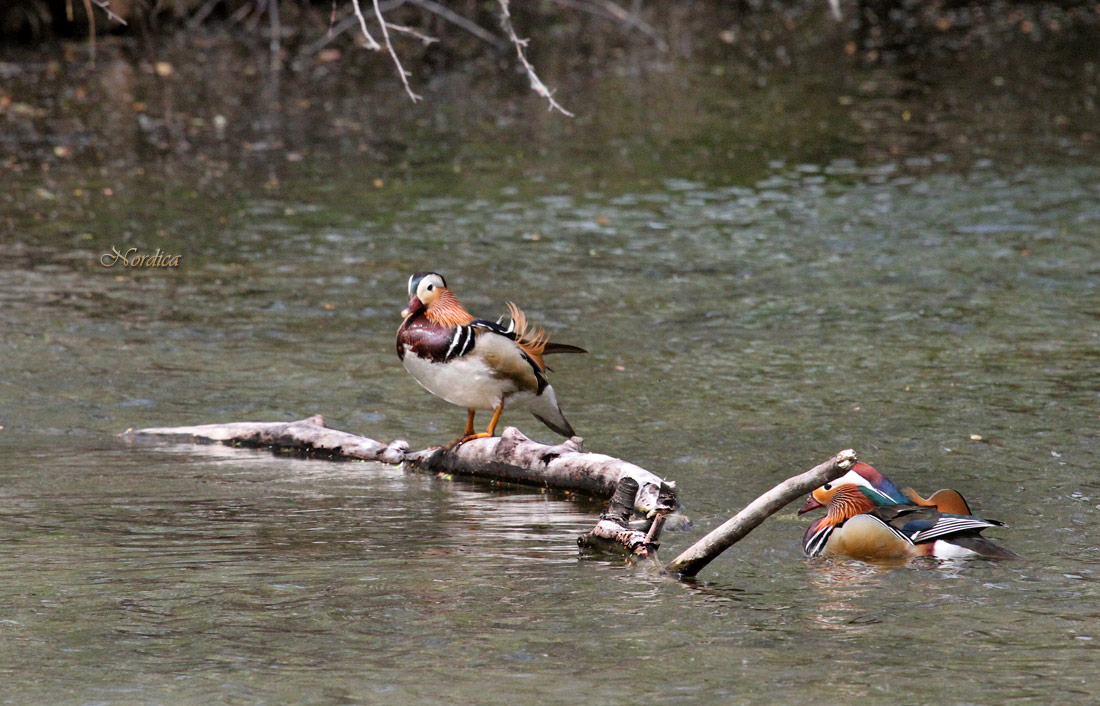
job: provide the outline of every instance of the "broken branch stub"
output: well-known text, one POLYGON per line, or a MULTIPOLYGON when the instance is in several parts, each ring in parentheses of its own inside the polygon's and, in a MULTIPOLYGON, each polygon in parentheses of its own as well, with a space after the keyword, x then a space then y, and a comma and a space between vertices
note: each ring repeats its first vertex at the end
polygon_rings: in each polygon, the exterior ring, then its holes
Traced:
POLYGON ((677 504, 674 484, 664 482, 658 490, 653 509, 648 512, 649 525, 644 531, 637 529, 631 525, 640 494, 638 482, 633 478, 625 476, 620 480, 607 508, 594 528, 578 538, 578 546, 623 550, 635 557, 657 561, 657 551, 660 545, 658 541, 667 516, 676 510, 677 504))

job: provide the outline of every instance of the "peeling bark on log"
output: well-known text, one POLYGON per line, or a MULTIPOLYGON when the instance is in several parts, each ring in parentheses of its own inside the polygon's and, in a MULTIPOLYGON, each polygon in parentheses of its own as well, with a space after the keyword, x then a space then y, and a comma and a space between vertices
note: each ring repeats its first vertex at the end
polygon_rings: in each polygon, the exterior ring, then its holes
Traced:
POLYGON ((767 518, 795 499, 843 475, 853 466, 857 459, 855 452, 849 449, 839 453, 831 459, 798 476, 788 479, 759 497, 732 518, 711 532, 682 553, 668 565, 667 571, 684 576, 694 576, 711 561, 750 532, 767 518))
POLYGON ((507 427, 500 437, 474 439, 451 449, 434 449, 406 454, 405 462, 411 467, 432 472, 475 476, 558 489, 583 492, 598 498, 611 498, 621 478, 632 477, 639 485, 633 506, 640 512, 648 513, 655 508, 660 488, 666 482, 647 470, 625 461, 605 455, 581 451, 579 436, 554 446, 549 446, 530 440, 514 427, 507 427))
POLYGON ((387 444, 345 432, 329 429, 320 414, 294 422, 250 422, 129 430, 120 435, 130 441, 162 439, 284 449, 327 458, 369 460, 393 464, 404 463, 407 468, 428 472, 468 476, 584 493, 599 498, 610 498, 629 480, 633 491, 626 503, 627 512, 613 531, 608 524, 599 530, 632 554, 650 557, 656 548, 661 525, 656 523, 676 507, 675 485, 638 466, 609 456, 581 451, 581 438, 575 437, 555 446, 544 445, 529 439, 513 427, 506 428, 500 437, 474 439, 453 448, 439 448, 408 452, 408 442, 398 440, 387 444), (633 511, 654 519, 647 533, 634 531, 628 526, 633 511))

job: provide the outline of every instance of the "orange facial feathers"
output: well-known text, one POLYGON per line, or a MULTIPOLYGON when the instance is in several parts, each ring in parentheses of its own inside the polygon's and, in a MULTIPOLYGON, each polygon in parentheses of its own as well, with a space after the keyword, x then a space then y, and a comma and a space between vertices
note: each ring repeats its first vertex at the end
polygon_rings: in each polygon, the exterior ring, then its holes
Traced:
POLYGON ((464 326, 472 323, 475 319, 464 307, 450 289, 440 287, 437 291, 436 296, 427 309, 425 313, 426 318, 433 323, 445 326, 464 326))

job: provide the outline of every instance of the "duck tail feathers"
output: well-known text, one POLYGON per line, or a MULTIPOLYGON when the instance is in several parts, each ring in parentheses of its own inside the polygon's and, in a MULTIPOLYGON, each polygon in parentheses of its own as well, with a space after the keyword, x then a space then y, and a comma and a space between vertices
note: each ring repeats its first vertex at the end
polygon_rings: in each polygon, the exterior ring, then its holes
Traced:
POLYGON ((568 439, 576 435, 574 429, 565 417, 558 404, 552 387, 547 385, 542 392, 528 406, 529 411, 540 421, 555 432, 568 439))
POLYGON ((589 352, 585 349, 571 345, 552 342, 547 342, 543 351, 543 355, 562 353, 560 354, 585 354, 589 352))

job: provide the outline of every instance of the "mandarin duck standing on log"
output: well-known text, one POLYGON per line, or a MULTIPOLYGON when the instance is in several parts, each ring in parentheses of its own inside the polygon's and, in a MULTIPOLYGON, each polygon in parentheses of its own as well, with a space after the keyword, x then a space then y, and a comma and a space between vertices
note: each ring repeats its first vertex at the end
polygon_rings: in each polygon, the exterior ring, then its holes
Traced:
POLYGON ((576 434, 559 407, 554 390, 546 380, 543 356, 552 353, 586 353, 584 349, 569 345, 552 343, 543 329, 528 326, 524 313, 512 303, 508 304, 511 320, 508 325, 474 318, 459 301, 440 274, 429 272, 412 275, 408 285, 409 300, 396 340, 397 354, 410 374, 431 393, 468 410, 465 432, 454 444, 475 438, 492 436, 505 406, 526 409, 552 430, 569 439, 576 434), (492 410, 493 414, 485 433, 474 433, 474 418, 477 410, 492 410))
POLYGON ((953 490, 939 490, 926 500, 910 489, 901 490, 887 478, 866 463, 858 463, 842 478, 814 490, 799 514, 825 506, 827 514, 810 525, 804 536, 803 547, 808 556, 839 555, 870 562, 893 561, 919 556, 958 558, 981 556, 993 558, 1017 558, 1016 554, 981 536, 981 531, 988 527, 1003 526, 1001 522, 974 517, 962 495, 953 490))

